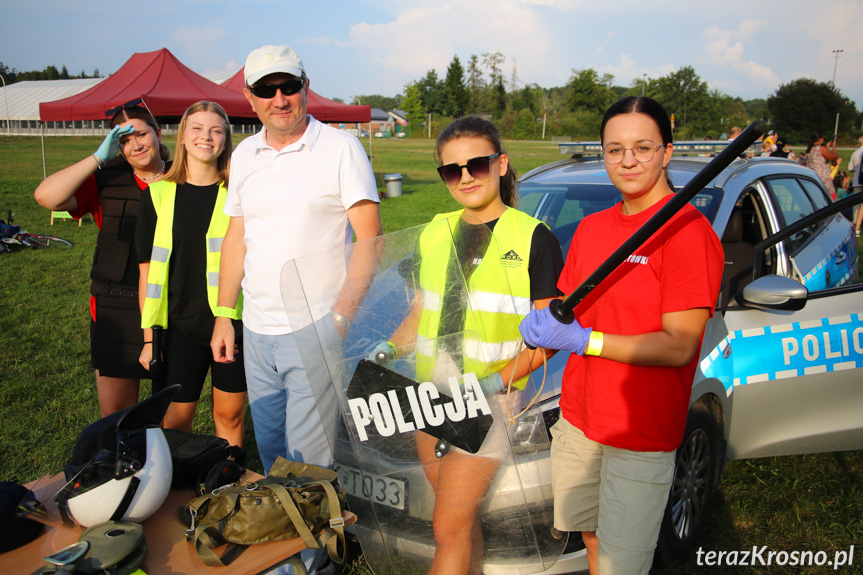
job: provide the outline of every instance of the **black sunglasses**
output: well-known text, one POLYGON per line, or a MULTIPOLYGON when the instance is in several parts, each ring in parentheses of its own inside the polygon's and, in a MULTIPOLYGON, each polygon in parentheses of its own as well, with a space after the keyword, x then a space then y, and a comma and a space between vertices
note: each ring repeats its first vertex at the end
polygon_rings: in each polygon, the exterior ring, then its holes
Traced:
POLYGON ((139 97, 122 104, 109 109, 105 113, 106 118, 111 118, 118 112, 124 109, 133 108, 143 103, 143 99, 139 97))
POLYGON ((449 164, 438 167, 437 170, 442 180, 448 185, 455 185, 461 180, 462 174, 462 168, 466 168, 471 176, 478 179, 483 179, 488 177, 490 173, 490 166, 492 161, 502 154, 499 152, 488 156, 478 157, 468 160, 465 165, 459 165, 456 163, 449 164))
POLYGON ((300 77, 288 80, 280 84, 267 84, 252 86, 249 87, 250 92, 258 98, 270 99, 275 97, 277 90, 280 90, 284 96, 290 96, 299 92, 304 86, 305 82, 305 78, 300 77))

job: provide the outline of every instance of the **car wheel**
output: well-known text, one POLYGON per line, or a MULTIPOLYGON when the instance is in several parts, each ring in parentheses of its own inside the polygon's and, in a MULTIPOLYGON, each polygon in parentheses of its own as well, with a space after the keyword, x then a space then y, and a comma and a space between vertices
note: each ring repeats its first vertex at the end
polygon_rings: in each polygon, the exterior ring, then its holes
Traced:
POLYGON ((669 564, 684 558, 693 550, 705 523, 708 507, 714 487, 714 480, 717 467, 718 439, 717 425, 706 406, 696 404, 689 412, 682 445, 676 452, 675 471, 657 546, 657 559, 660 564, 669 564))

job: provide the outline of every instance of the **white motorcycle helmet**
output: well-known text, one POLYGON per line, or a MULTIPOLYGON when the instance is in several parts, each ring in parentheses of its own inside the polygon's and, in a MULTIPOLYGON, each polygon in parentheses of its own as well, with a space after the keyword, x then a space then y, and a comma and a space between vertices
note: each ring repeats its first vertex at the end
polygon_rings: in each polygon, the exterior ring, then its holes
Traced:
POLYGON ((87 427, 78 437, 71 462, 65 469, 67 482, 54 497, 63 524, 87 527, 111 520, 139 523, 149 517, 162 505, 171 487, 173 472, 170 448, 159 425, 172 399, 181 386, 175 385, 161 391, 136 405, 106 417, 87 427))

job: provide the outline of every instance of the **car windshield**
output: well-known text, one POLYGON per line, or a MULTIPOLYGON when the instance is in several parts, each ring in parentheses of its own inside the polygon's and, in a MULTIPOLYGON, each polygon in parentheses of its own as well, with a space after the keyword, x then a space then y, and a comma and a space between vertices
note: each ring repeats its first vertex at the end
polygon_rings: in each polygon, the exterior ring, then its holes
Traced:
MULTIPOLYGON (((620 201, 621 196, 618 190, 609 184, 570 184, 552 183, 548 184, 527 181, 521 183, 519 190, 521 201, 520 209, 546 223, 555 234, 562 246, 566 249, 581 219, 593 213, 612 207, 620 201)), ((705 188, 689 202, 700 211, 712 223, 721 201, 722 191, 716 188, 705 188)))

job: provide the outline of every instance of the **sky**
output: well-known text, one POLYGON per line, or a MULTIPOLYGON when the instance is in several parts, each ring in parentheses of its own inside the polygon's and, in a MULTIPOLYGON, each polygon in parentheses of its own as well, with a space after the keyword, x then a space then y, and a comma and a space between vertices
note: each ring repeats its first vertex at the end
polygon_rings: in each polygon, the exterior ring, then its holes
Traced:
POLYGON ((249 51, 266 44, 290 44, 302 58, 314 92, 351 103, 356 95, 373 94, 393 96, 404 92, 404 86, 434 68, 442 80, 454 55, 466 66, 471 54, 501 52, 505 58, 503 69, 508 83, 515 72, 519 86, 533 83, 546 88, 566 85, 573 71, 592 67, 601 74, 612 74, 616 85, 630 86, 646 77, 654 79, 689 65, 711 88, 745 100, 770 97, 781 85, 805 76, 826 83, 834 79, 838 90, 863 107, 863 0, 786 0, 782 2, 725 0, 650 0, 646 2, 579 0, 357 0, 351 2, 275 0, 154 0, 137 4, 98 0, 0 0, 0 62, 19 71, 66 66, 70 73, 113 73, 134 53, 168 48, 183 64, 200 73, 233 72, 241 68, 249 51))

